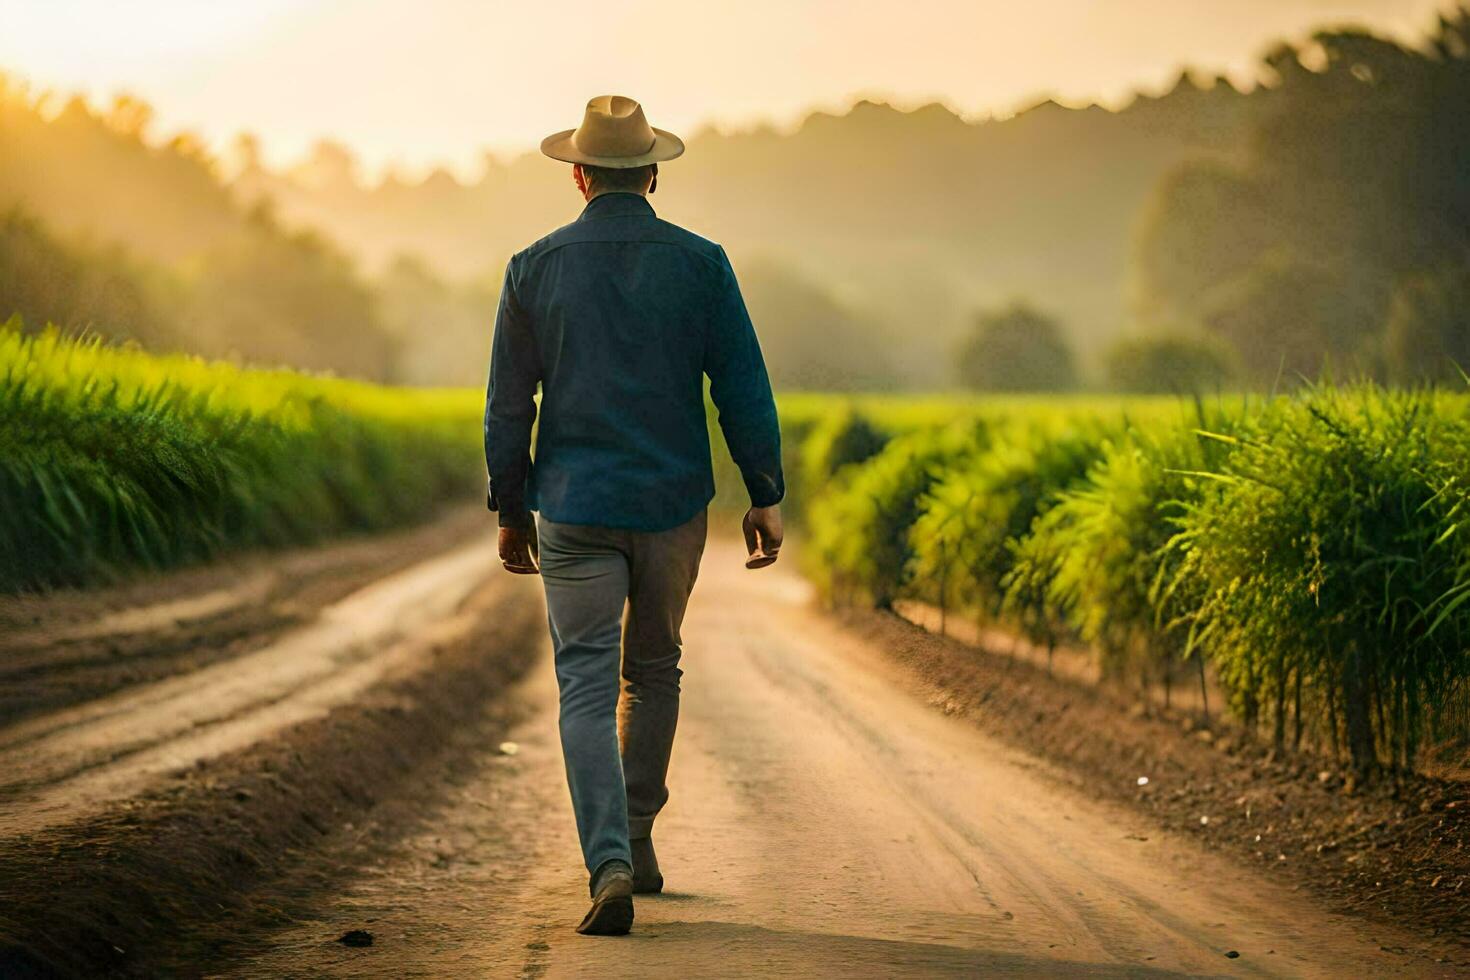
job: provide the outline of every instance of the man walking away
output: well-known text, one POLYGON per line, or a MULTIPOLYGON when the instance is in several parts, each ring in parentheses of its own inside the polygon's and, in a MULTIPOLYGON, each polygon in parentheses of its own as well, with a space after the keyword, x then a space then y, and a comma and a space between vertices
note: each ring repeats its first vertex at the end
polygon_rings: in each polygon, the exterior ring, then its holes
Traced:
POLYGON ((657 217, 646 199, 657 188, 658 164, 683 154, 680 138, 649 126, 637 101, 605 95, 588 102, 581 126, 546 138, 541 152, 572 167, 573 180, 587 203, 581 217, 515 255, 508 264, 495 328, 485 418, 490 509, 499 511, 499 554, 507 571, 543 576, 560 696, 560 733, 569 786, 593 902, 577 931, 595 935, 626 934, 633 923, 633 893, 659 892, 663 885, 651 839, 654 820, 668 798, 666 777, 678 713, 680 628, 706 540, 706 509, 714 493, 703 389, 706 374, 727 442, 753 505, 743 520, 751 568, 774 562, 783 536, 779 505, 784 493, 777 417, 762 354, 729 262, 721 247, 657 217), (534 461, 530 452, 538 383, 541 397, 534 461))

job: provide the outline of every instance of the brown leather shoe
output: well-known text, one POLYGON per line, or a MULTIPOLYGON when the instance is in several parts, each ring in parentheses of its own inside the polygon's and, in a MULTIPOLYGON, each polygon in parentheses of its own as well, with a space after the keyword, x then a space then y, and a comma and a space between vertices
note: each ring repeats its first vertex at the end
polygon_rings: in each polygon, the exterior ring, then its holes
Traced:
POLYGON ((592 877, 592 906, 576 930, 579 934, 599 936, 625 935, 630 931, 634 918, 632 869, 620 860, 611 860, 604 863, 592 877))
POLYGON ((662 892, 664 880, 659 868, 656 855, 650 838, 631 839, 633 894, 655 894, 662 892))

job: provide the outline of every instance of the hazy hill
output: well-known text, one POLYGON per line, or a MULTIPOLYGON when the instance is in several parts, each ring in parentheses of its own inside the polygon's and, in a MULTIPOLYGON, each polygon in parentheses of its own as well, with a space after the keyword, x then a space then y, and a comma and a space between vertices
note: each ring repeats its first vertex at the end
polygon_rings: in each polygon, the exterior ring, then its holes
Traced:
MULTIPOLYGON (((841 116, 815 112, 789 135, 766 129, 734 134, 706 131, 691 136, 686 156, 667 165, 654 204, 663 215, 726 243, 742 275, 762 275, 780 261, 882 326, 893 347, 887 358, 910 385, 947 381, 954 342, 978 305, 1025 297, 1061 317, 1084 353, 1112 338, 1123 325, 1126 270, 1135 226, 1154 184, 1182 160, 1238 151, 1252 115, 1271 93, 1240 94, 1224 82, 1200 87, 1184 76, 1171 93, 1159 98, 1140 98, 1125 110, 1069 109, 1048 101, 1007 120, 969 123, 937 104, 906 112, 865 100, 841 116)), ((504 164, 490 159, 480 179, 464 185, 442 170, 415 184, 396 179, 366 187, 357 179, 355 163, 342 148, 324 143, 312 160, 288 173, 267 172, 249 155, 235 188, 246 199, 271 196, 287 220, 323 228, 373 266, 383 265, 400 252, 416 253, 446 276, 480 278, 497 269, 509 254, 575 216, 580 206, 565 166, 531 154, 504 164)))
POLYGON ((1293 47, 1277 47, 1265 59, 1274 79, 1271 110, 1252 129, 1243 160, 1186 162, 1162 180, 1140 226, 1132 273, 1139 316, 1155 323, 1195 324, 1239 353, 1247 378, 1263 384, 1315 376, 1327 362, 1337 371, 1412 382, 1435 378, 1459 385, 1470 356, 1470 199, 1470 6, 1444 13, 1421 45, 1410 47, 1357 30, 1322 31, 1311 39, 1314 57, 1305 62, 1293 47))
MULTIPOLYGON (((324 144, 313 160, 281 177, 252 166, 256 145, 244 136, 235 148, 246 164, 238 188, 228 187, 215 160, 190 136, 156 139, 148 106, 124 96, 105 108, 24 88, 0 76, 0 324, 15 313, 33 330, 48 322, 150 346, 416 383, 482 385, 501 270, 509 252, 577 213, 564 169, 523 160, 524 178, 490 174, 474 188, 463 188, 443 172, 413 186, 393 181, 368 189, 358 184, 348 153, 324 144), (350 242, 372 273, 369 280, 341 256, 336 240, 350 242), (274 217, 279 200, 290 210, 296 231, 288 233, 274 217)), ((748 302, 761 326, 776 383, 789 387, 862 388, 893 387, 892 330, 786 261, 742 250, 748 302)))
MULTIPOLYGON (((1123 332, 1197 342, 1240 359, 1248 385, 1316 371, 1324 358, 1386 378, 1457 377, 1465 330, 1460 297, 1470 292, 1470 181, 1463 163, 1469 142, 1470 13, 1458 11, 1412 48, 1349 29, 1270 49, 1259 68, 1265 85, 1248 93, 1183 75, 1169 92, 1115 111, 1042 103, 1007 119, 969 123, 939 104, 906 111, 863 100, 842 114, 814 113, 793 129, 692 133, 687 156, 665 166, 654 205, 664 215, 726 244, 740 275, 778 383, 790 387, 920 387, 955 383, 956 351, 984 312, 1019 305, 1057 319, 1078 353, 1084 381, 1098 377, 1099 353, 1123 332)), ((364 181, 349 150, 324 141, 309 160, 283 171, 264 167, 256 140, 242 135, 224 168, 191 137, 153 138, 148 106, 123 98, 103 110, 19 87, 0 78, 0 320, 15 310, 97 326, 144 341, 422 383, 481 383, 500 274, 508 255, 579 213, 568 167, 532 154, 486 164, 471 182, 439 169, 421 180, 364 181)))
POLYGON ((160 143, 149 140, 152 109, 135 100, 121 96, 103 111, 74 96, 58 105, 56 96, 35 93, 0 75, 0 208, 20 206, 63 234, 107 242, 125 242, 131 250, 152 261, 172 261, 195 256, 231 238, 246 221, 197 140, 182 135, 160 143))
POLYGON ((150 107, 123 96, 101 111, 78 97, 63 101, 18 85, 0 74, 0 324, 19 313, 32 330, 48 322, 166 349, 180 349, 267 364, 286 364, 375 378, 395 376, 395 339, 378 315, 377 301, 347 257, 314 232, 283 229, 266 208, 244 208, 220 178, 214 163, 198 141, 186 135, 158 142, 150 137, 150 107))
MULTIPOLYGON (((949 383, 955 345, 979 307, 1020 298, 1060 317, 1086 357, 1121 330, 1131 237, 1153 187, 1182 161, 1238 152, 1256 108, 1272 95, 1241 95, 1224 83, 1200 87, 1185 76, 1167 96, 1139 99, 1126 110, 1068 109, 1049 101, 1004 121, 969 123, 938 104, 907 112, 863 101, 841 115, 814 113, 792 132, 696 133, 684 158, 667 165, 654 203, 661 213, 727 244, 747 288, 753 313, 787 383, 869 387, 949 383)), ((420 181, 363 182, 348 150, 325 142, 311 159, 283 173, 267 170, 249 136, 237 143, 233 186, 221 181, 221 169, 190 136, 155 139, 148 106, 123 98, 104 110, 19 89, 0 78, 0 112, 7 152, 0 155, 0 212, 14 205, 66 239, 120 245, 183 283, 186 303, 166 295, 157 303, 176 309, 169 333, 195 349, 267 360, 304 358, 306 363, 417 381, 477 381, 494 290, 507 255, 575 216, 580 207, 566 167, 532 154, 507 162, 488 160, 481 176, 467 185, 441 170, 420 181), (363 336, 391 335, 400 352, 364 361, 349 321, 325 322, 349 292, 350 319, 367 321, 363 336), (361 260, 379 294, 375 305, 328 254, 338 247, 361 260), (264 198, 284 223, 313 233, 313 239, 291 242, 248 214, 264 198), (269 281, 288 272, 289 293, 269 281)))

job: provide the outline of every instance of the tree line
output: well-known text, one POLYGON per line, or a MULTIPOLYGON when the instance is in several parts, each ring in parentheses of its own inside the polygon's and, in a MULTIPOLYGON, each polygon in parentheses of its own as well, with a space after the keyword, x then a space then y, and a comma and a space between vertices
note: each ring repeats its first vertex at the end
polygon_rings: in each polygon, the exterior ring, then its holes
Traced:
MULTIPOLYGON (((1262 61, 1266 89, 1245 130, 1242 154, 1234 160, 1212 155, 1182 163, 1162 178, 1144 214, 1131 258, 1131 328, 1103 353, 1099 371, 1108 386, 1123 391, 1190 391, 1291 385, 1325 371, 1398 383, 1458 381, 1470 364, 1470 93, 1470 9, 1443 14, 1420 49, 1359 31, 1318 32, 1305 44, 1275 46, 1262 61)), ((984 390, 1063 390, 1079 386, 1080 371, 1064 325, 1024 303, 981 313, 955 355, 958 380, 984 390)))
MULTIPOLYGON (((938 105, 907 112, 864 101, 840 117, 816 112, 791 135, 695 133, 689 159, 660 195, 660 209, 699 214, 696 226, 729 243, 781 387, 855 389, 933 386, 955 380, 983 389, 1061 390, 1082 385, 1141 392, 1279 386, 1323 371, 1395 381, 1453 380, 1469 358, 1470 231, 1467 12, 1446 13, 1418 47, 1342 30, 1271 50, 1251 92, 1184 73, 1173 89, 1115 112, 1041 104, 1006 121, 970 124, 938 105), (1009 293, 1046 299, 967 315, 968 297, 1009 293), (921 178, 893 185, 896 172, 921 178)), ((148 105, 124 96, 101 108, 0 78, 0 317, 18 311, 33 328, 48 320, 154 346, 408 382, 479 384, 499 280, 508 251, 576 214, 563 174, 539 159, 489 163, 478 181, 462 182, 442 169, 417 182, 393 176, 369 187, 349 151, 327 143, 301 168, 267 170, 255 139, 242 137, 228 166, 190 135, 157 136, 148 105)))
POLYGON ((1144 324, 1183 327, 1230 346, 1247 380, 1259 384, 1300 375, 1315 377, 1327 362, 1346 372, 1399 382, 1456 379, 1470 362, 1470 217, 1470 9, 1443 14, 1421 48, 1412 48, 1359 31, 1320 32, 1304 45, 1279 45, 1264 58, 1273 91, 1269 107, 1252 126, 1242 162, 1201 161, 1178 166, 1162 183, 1143 222, 1134 255, 1135 312, 1144 324))
POLYGON ((135 99, 121 95, 105 108, 32 90, 0 74, 0 130, 5 132, 6 152, 0 155, 0 323, 16 315, 22 329, 36 333, 48 324, 162 351, 182 351, 264 365, 283 365, 376 380, 475 384, 484 365, 454 375, 445 364, 467 365, 466 349, 488 353, 488 325, 498 294, 486 281, 451 284, 408 255, 369 276, 348 252, 320 232, 289 227, 269 201, 243 202, 229 188, 216 161, 195 138, 183 135, 160 141, 152 135, 152 109, 135 99))

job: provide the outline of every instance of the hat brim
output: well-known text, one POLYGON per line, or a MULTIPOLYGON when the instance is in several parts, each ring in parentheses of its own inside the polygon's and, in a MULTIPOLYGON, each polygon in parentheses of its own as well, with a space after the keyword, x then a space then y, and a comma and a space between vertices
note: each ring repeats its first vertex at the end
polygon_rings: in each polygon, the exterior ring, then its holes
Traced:
POLYGON ((650 150, 643 154, 631 157, 617 157, 597 156, 581 153, 572 141, 575 130, 559 132, 545 138, 540 145, 541 152, 550 158, 564 162, 616 169, 627 169, 675 159, 684 153, 685 145, 681 138, 672 133, 654 127, 655 141, 650 150))

